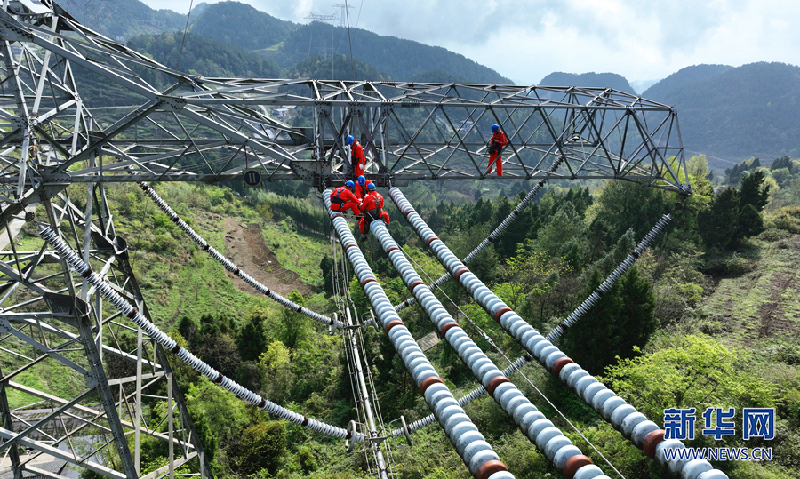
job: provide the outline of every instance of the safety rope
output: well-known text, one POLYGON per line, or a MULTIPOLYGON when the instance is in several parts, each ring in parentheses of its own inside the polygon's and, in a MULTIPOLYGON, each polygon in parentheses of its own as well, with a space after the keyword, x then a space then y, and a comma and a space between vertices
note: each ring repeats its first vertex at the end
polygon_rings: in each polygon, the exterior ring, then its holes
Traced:
MULTIPOLYGON (((482 252, 489 244, 494 242, 505 230, 522 212, 527 206, 537 195, 539 191, 547 181, 546 178, 539 181, 526 195, 520 202, 487 238, 486 238, 470 253, 463 260, 463 264, 468 264, 482 252)), ((446 272, 428 287, 433 290, 441 285, 451 277, 450 272, 446 272)), ((400 311, 406 307, 413 305, 416 301, 413 297, 407 299, 395 306, 396 311, 400 311)), ((548 175, 554 173, 564 160, 561 156, 551 166, 547 171, 548 175)))
POLYGON ((282 306, 295 311, 317 321, 330 326, 335 330, 339 328, 341 324, 336 324, 332 318, 319 314, 297 304, 270 289, 253 278, 238 267, 207 242, 176 213, 172 209, 146 182, 138 182, 140 186, 147 196, 151 198, 159 208, 166 213, 168 217, 198 245, 227 270, 261 293, 277 302, 282 306))
POLYGON ((282 407, 265 399, 222 374, 184 348, 157 327, 120 295, 99 275, 93 271, 91 266, 81 258, 48 226, 40 225, 39 235, 57 251, 60 257, 64 260, 108 301, 121 313, 142 329, 144 333, 193 369, 221 387, 225 388, 241 400, 258 407, 278 417, 327 435, 358 442, 364 441, 364 437, 314 419, 306 417, 282 407))

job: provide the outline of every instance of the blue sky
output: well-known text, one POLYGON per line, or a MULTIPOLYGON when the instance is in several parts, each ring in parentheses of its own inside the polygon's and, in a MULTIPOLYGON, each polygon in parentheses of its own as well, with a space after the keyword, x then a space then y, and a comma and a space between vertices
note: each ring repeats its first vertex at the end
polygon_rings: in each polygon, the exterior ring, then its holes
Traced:
MULTIPOLYGON (((406 0, 402 1, 350 0, 350 24, 383 35, 391 35, 449 49, 494 69, 518 84, 534 84, 553 71, 573 73, 610 72, 621 74, 631 82, 660 79, 688 66, 704 63, 713 63, 737 66, 758 61, 776 61, 800 65, 800 29, 793 25, 800 16, 800 2, 780 0, 511 0, 406 0)), ((280 19, 304 23, 309 13, 331 14, 340 10, 329 0, 242 0, 280 19)), ((143 0, 149 7, 186 13, 191 0, 143 0)))

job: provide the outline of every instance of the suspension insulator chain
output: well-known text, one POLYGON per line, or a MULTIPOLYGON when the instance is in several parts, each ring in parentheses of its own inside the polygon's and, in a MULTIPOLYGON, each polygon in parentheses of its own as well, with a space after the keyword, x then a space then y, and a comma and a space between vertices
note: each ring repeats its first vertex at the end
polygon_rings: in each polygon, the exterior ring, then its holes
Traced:
POLYGON ((588 404, 638 447, 643 449, 647 456, 673 471, 691 470, 712 471, 708 478, 720 479, 728 477, 714 468, 705 460, 687 462, 676 459, 667 459, 662 450, 685 447, 679 440, 665 438, 665 431, 584 370, 532 327, 490 290, 473 274, 466 267, 432 231, 410 204, 399 189, 391 188, 389 193, 417 234, 451 274, 501 327, 514 337, 523 348, 570 387, 588 404))
POLYGON ((331 190, 326 190, 323 197, 336 231, 357 278, 378 319, 431 410, 470 472, 478 478, 507 479, 514 478, 466 414, 426 357, 395 310, 371 269, 350 230, 347 222, 341 213, 330 211, 330 198, 331 190))
POLYGON ((99 292, 101 296, 112 304, 121 313, 142 329, 144 333, 193 369, 220 386, 228 390, 241 400, 258 407, 278 417, 327 435, 358 442, 363 441, 364 437, 360 435, 353 437, 348 431, 293 412, 265 399, 220 373, 179 345, 150 321, 112 288, 102 277, 93 271, 90 265, 81 258, 48 226, 40 226, 39 235, 57 251, 60 256, 79 274, 99 292))

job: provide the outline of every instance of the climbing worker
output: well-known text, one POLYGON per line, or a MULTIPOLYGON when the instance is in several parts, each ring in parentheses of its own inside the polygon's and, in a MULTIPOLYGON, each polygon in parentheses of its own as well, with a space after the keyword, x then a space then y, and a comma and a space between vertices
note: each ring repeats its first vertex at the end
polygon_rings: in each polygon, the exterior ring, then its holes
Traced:
POLYGON ((502 150, 508 143, 507 135, 501 130, 499 124, 493 124, 491 128, 492 130, 492 136, 490 141, 489 150, 490 156, 487 173, 485 174, 492 174, 492 165, 496 160, 497 174, 498 176, 502 176, 502 159, 501 154, 502 150))
POLYGON ((331 210, 335 212, 346 212, 349 208, 357 217, 360 213, 361 200, 354 195, 355 184, 352 180, 348 180, 345 185, 334 189, 331 194, 331 210))
POLYGON ((355 192, 356 197, 363 201, 368 192, 368 188, 372 183, 372 181, 367 179, 362 175, 357 177, 355 192))
POLYGON ((374 184, 370 183, 367 187, 368 193, 365 197, 360 209, 364 216, 359 219, 359 228, 362 234, 366 235, 369 231, 372 221, 380 219, 387 225, 389 224, 389 218, 388 213, 382 210, 384 202, 383 196, 378 193, 374 184))
POLYGON ((353 165, 354 175, 356 177, 365 175, 365 167, 366 159, 363 147, 359 142, 355 140, 353 136, 349 135, 346 137, 347 144, 351 146, 351 165, 353 165))

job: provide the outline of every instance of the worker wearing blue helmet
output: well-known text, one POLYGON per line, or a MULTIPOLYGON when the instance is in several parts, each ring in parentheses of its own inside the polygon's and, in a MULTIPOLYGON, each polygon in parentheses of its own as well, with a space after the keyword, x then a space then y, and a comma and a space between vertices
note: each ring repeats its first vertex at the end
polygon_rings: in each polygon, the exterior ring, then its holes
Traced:
POLYGON ((387 225, 389 224, 389 218, 388 213, 382 210, 384 203, 383 197, 377 192, 375 184, 370 182, 367 186, 368 193, 364 198, 360 210, 363 215, 359 220, 359 228, 362 234, 366 235, 369 231, 372 221, 381 220, 387 225))
POLYGON ((353 191, 355 187, 355 183, 351 180, 348 180, 345 184, 345 186, 341 186, 333 190, 331 194, 331 210, 335 212, 345 212, 349 209, 356 215, 360 214, 361 201, 356 197, 353 191))
POLYGON ((493 124, 491 128, 492 130, 492 135, 488 149, 490 156, 487 173, 489 175, 492 171, 492 166, 496 161, 497 169, 497 175, 502 177, 502 159, 501 154, 502 150, 508 143, 508 138, 504 132, 500 128, 499 124, 493 124))
POLYGON ((365 175, 365 166, 366 160, 364 150, 360 143, 349 134, 346 138, 347 145, 351 146, 351 163, 353 166, 354 174, 356 177, 365 175))
POLYGON ((355 189, 355 196, 361 200, 368 194, 369 186, 373 184, 371 180, 366 179, 363 175, 357 177, 355 189))

